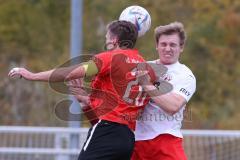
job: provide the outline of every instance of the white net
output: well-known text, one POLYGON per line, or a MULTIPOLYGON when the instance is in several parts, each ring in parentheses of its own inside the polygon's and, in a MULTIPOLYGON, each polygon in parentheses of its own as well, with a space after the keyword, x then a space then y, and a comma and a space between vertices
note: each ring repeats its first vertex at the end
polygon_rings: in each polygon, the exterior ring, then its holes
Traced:
POLYGON ((209 130, 185 130, 183 131, 184 137, 184 145, 185 151, 189 159, 190 160, 240 160, 240 131, 223 131, 217 130, 219 131, 209 130))
POLYGON ((86 128, 82 129, 64 128, 58 128, 36 127, 10 127, 4 126, 6 127, 0 127, 0 160, 72 160, 77 159, 78 155, 86 137, 88 129, 86 128), (71 137, 75 136, 76 141, 75 146, 70 145, 71 137))

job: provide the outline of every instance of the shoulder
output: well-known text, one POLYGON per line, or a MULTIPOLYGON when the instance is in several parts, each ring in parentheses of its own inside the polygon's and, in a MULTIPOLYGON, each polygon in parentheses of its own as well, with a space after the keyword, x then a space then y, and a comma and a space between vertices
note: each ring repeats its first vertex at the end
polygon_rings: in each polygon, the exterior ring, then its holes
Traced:
POLYGON ((185 77, 193 80, 196 81, 196 77, 195 76, 189 67, 184 64, 179 63, 178 69, 180 73, 181 71, 181 77, 185 77))
POLYGON ((112 51, 103 51, 105 52, 100 52, 100 53, 93 55, 96 57, 107 56, 112 54, 112 51))
POLYGON ((99 61, 100 62, 111 61, 113 55, 112 51, 104 51, 106 52, 101 52, 97 54, 94 55, 92 59, 96 62, 99 61))

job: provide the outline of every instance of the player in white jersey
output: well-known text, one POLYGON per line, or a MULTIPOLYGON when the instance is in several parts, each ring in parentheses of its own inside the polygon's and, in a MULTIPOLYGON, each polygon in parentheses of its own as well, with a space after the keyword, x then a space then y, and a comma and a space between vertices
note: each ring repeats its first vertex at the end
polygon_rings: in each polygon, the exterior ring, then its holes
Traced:
MULTIPOLYGON (((170 92, 161 95, 157 95, 153 92, 148 92, 149 91, 156 89, 156 85, 148 83, 142 82, 144 85, 144 89, 150 94, 152 98, 148 105, 144 110, 141 116, 136 123, 135 138, 136 142, 132 160, 186 160, 187 158, 184 152, 182 141, 183 137, 180 130, 182 125, 183 117, 183 112, 187 103, 195 92, 196 88, 196 80, 193 74, 189 68, 179 62, 180 55, 184 48, 186 36, 182 23, 176 22, 164 26, 160 26, 155 29, 156 47, 159 55, 159 59, 153 62, 155 63, 163 65, 169 70, 161 77, 161 81, 163 80, 169 82, 173 88, 170 92)), ((161 89, 161 82, 160 84, 160 91, 161 89)))

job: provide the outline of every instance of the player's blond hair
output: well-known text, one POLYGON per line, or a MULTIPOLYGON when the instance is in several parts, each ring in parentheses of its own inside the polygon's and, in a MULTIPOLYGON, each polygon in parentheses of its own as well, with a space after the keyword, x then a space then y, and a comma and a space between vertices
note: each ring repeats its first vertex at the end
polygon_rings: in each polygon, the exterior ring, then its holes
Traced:
POLYGON ((163 25, 156 27, 154 31, 155 33, 155 38, 157 45, 159 40, 159 39, 161 35, 170 35, 176 33, 178 33, 180 40, 180 46, 183 47, 185 43, 186 39, 186 35, 183 24, 180 22, 173 22, 167 25, 163 25))

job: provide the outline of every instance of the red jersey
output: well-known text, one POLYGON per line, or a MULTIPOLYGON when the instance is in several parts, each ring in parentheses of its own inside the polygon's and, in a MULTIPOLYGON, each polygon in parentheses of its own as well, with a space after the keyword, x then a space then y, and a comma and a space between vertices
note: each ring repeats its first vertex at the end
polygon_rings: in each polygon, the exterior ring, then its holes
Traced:
MULTIPOLYGON (((95 62, 98 69, 98 73, 91 83, 92 91, 90 98, 91 106, 98 118, 101 119, 119 123, 128 125, 129 127, 133 129, 132 125, 135 121, 143 107, 149 102, 149 98, 142 88, 138 83, 135 72, 136 72, 137 68, 136 68, 139 63, 146 62, 139 54, 137 50, 129 49, 127 50, 116 50, 103 52, 94 56, 93 61, 95 62)), ((155 78, 154 73, 150 70, 150 76, 153 81, 155 78)))

